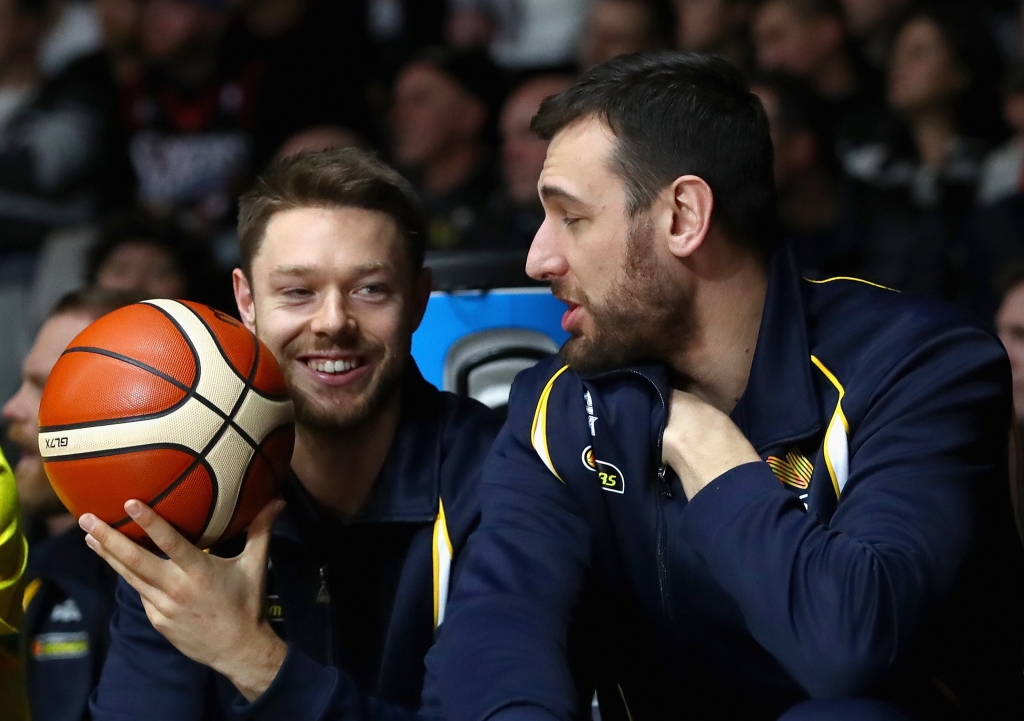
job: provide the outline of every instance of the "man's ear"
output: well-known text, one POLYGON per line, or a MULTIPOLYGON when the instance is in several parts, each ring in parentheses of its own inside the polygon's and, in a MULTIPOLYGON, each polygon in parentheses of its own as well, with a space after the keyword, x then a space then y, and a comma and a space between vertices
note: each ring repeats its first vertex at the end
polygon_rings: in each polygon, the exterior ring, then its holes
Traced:
POLYGON ((232 277, 234 295, 241 319, 246 327, 252 332, 256 333, 256 317, 253 294, 249 281, 241 269, 237 268, 233 270, 232 277))
POLYGON ((414 332, 419 326, 425 313, 428 302, 432 291, 433 281, 432 269, 428 267, 423 267, 413 281, 414 324, 413 327, 414 332))
POLYGON ((688 257, 701 247, 710 229, 714 203, 713 193, 707 183, 697 176, 689 175, 677 178, 669 188, 671 208, 671 227, 669 237, 669 251, 678 258, 688 257))

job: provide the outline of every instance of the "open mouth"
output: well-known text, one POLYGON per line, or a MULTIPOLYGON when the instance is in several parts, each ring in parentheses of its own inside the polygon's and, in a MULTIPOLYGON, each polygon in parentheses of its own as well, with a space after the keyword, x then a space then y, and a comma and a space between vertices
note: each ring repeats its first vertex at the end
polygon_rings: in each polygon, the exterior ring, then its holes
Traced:
POLYGON ((359 358, 341 359, 334 360, 326 359, 307 359, 306 364, 310 369, 321 373, 332 374, 338 374, 350 371, 362 365, 363 361, 359 358))

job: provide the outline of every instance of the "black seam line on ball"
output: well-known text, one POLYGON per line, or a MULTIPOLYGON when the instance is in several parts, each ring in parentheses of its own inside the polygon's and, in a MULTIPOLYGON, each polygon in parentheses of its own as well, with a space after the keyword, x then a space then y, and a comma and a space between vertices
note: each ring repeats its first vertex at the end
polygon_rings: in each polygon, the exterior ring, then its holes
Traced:
POLYGON ((218 351, 233 374, 243 382, 243 387, 236 400, 232 409, 226 414, 220 413, 224 419, 247 443, 255 449, 259 444, 243 429, 239 426, 235 419, 245 399, 250 392, 254 392, 253 385, 260 358, 260 347, 259 342, 255 335, 249 332, 254 348, 253 362, 247 378, 240 375, 223 348, 209 323, 194 309, 189 306, 182 304, 183 308, 194 316, 205 327, 218 351))
MULTIPOLYGON (((155 511, 155 507, 171 493, 201 465, 206 469, 209 483, 211 487, 211 501, 206 519, 201 530, 195 540, 199 540, 208 525, 212 511, 216 506, 216 501, 218 494, 216 479, 212 469, 203 457, 193 457, 192 462, 177 478, 155 497, 145 504, 155 511)), ((119 520, 109 525, 114 528, 120 528, 135 520, 126 515, 119 520)))
POLYGON ((149 372, 185 392, 185 396, 168 408, 154 413, 136 415, 123 418, 102 419, 72 424, 41 426, 40 433, 47 433, 91 427, 99 427, 153 419, 165 416, 185 405, 190 398, 194 398, 205 407, 212 411, 222 420, 227 420, 228 416, 211 401, 200 394, 194 389, 183 384, 142 362, 120 354, 100 348, 80 346, 68 349, 63 353, 90 353, 104 356, 121 361, 145 371, 149 372))

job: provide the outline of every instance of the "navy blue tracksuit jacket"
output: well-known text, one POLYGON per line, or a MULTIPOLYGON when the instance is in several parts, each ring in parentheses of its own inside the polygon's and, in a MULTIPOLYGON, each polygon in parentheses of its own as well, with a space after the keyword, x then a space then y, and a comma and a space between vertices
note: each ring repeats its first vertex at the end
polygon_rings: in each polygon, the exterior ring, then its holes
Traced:
POLYGON ((513 388, 508 420, 485 464, 480 526, 472 536, 438 641, 427 657, 428 676, 448 721, 487 719, 566 719, 576 715, 582 678, 597 685, 604 718, 771 719, 804 699, 867 696, 893 703, 917 719, 1021 717, 1022 553, 1008 501, 1008 433, 1012 419, 1009 365, 1001 344, 950 307, 849 279, 802 280, 786 251, 774 258, 749 383, 731 417, 764 459, 726 472, 688 501, 670 470, 661 465, 661 440, 670 390, 664 370, 645 366, 581 378, 555 358, 519 375, 513 388))
MULTIPOLYGON (((234 719, 291 721, 379 719, 383 721, 416 717, 424 679, 424 657, 445 614, 449 580, 459 563, 461 549, 479 517, 477 487, 483 461, 501 421, 479 402, 435 390, 412 367, 403 381, 401 420, 385 464, 365 505, 356 517, 344 523, 321 514, 296 478, 282 489, 288 505, 275 522, 270 545, 266 608, 271 625, 289 645, 287 657, 269 689, 249 705, 228 680, 179 653, 149 622, 137 593, 122 580, 118 588, 118 606, 111 624, 111 645, 100 683, 90 703, 94 721, 234 719)), ((241 550, 241 545, 223 550, 230 556, 241 550)), ((339 469, 338 483, 344 483, 344 469, 339 469)))

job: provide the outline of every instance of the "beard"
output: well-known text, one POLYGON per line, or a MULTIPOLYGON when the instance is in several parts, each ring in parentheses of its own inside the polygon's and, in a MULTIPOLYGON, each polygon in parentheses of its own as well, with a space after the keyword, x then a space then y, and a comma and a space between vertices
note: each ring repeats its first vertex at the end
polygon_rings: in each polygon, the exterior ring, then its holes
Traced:
POLYGON ((666 360, 672 348, 677 348, 693 335, 692 300, 686 291, 656 257, 653 244, 654 228, 648 216, 631 222, 626 242, 626 258, 619 276, 612 281, 605 299, 600 302, 591 300, 582 290, 569 289, 558 283, 552 283, 552 291, 560 297, 568 297, 582 306, 590 316, 594 330, 589 335, 575 334, 564 344, 560 352, 566 363, 579 373, 597 373, 645 362, 666 360))
POLYGON ((372 376, 359 389, 346 387, 319 389, 316 393, 306 389, 297 379, 298 371, 291 362, 285 364, 285 374, 294 407, 296 424, 315 432, 333 434, 348 433, 369 421, 394 397, 399 387, 409 355, 408 348, 388 348, 380 344, 340 344, 332 342, 319 342, 301 349, 285 349, 286 358, 292 359, 309 351, 356 350, 366 359, 378 358, 372 376))

